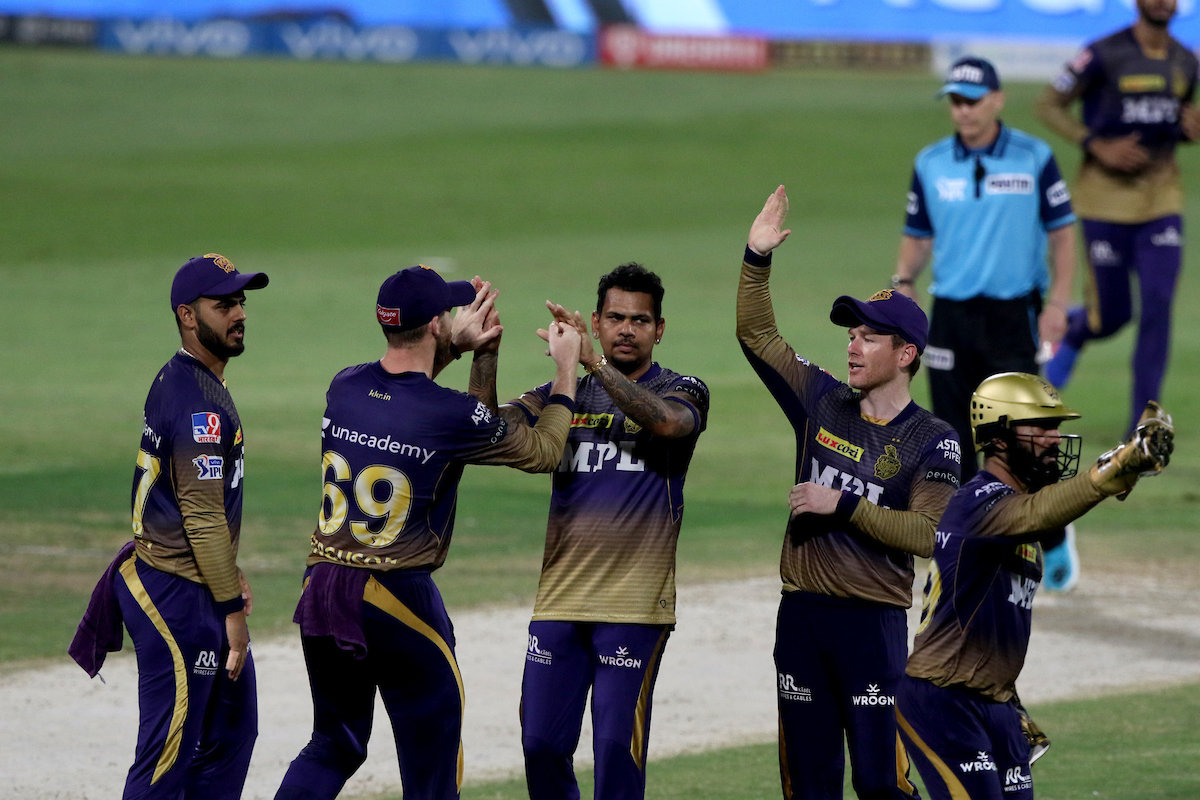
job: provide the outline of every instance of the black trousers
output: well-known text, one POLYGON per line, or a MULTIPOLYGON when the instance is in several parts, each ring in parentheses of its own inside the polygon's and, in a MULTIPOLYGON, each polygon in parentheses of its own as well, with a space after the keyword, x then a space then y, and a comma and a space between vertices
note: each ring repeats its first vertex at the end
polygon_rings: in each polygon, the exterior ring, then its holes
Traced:
POLYGON ((1035 291, 1023 297, 1007 300, 979 297, 961 301, 934 299, 928 344, 922 362, 929 371, 933 413, 954 427, 959 435, 964 455, 961 480, 964 484, 977 470, 969 412, 971 396, 981 382, 994 374, 1013 371, 1038 374, 1039 370, 1036 360, 1038 345, 1037 320, 1042 308, 1041 295, 1035 291))

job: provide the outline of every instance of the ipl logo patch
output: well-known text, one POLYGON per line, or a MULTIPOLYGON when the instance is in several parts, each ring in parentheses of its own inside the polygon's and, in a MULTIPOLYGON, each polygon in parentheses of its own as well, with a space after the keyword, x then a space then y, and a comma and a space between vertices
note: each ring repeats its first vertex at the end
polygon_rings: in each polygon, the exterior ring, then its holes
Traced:
POLYGON ((193 440, 198 443, 219 443, 221 436, 221 423, 219 414, 212 412, 201 412, 191 414, 193 440))
POLYGON ((192 463, 198 468, 198 480, 218 480, 223 479, 223 468, 224 458, 219 456, 212 456, 203 454, 192 460, 192 463))

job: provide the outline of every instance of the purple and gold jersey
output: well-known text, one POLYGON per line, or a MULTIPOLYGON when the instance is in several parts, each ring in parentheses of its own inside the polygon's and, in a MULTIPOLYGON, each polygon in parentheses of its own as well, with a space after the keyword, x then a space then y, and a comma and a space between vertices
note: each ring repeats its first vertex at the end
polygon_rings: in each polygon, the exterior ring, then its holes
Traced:
POLYGON ((883 526, 903 535, 905 527, 924 527, 927 535, 958 484, 962 456, 956 432, 947 424, 912 402, 888 423, 866 419, 860 409, 858 392, 798 355, 778 334, 768 290, 769 269, 743 265, 738 301, 738 329, 744 353, 794 427, 797 449, 795 483, 810 481, 843 491, 837 513, 827 516, 804 514, 791 519, 783 545, 781 572, 785 591, 804 591, 907 608, 912 602, 913 558, 910 552, 886 546, 865 531, 883 526), (877 509, 918 512, 922 519, 881 512, 877 509))
POLYGON ((547 406, 547 425, 539 430, 512 428, 474 397, 440 386, 422 372, 388 373, 377 361, 344 369, 330 382, 322 433, 323 500, 307 566, 328 562, 385 571, 396 569, 436 569, 444 563, 452 535, 458 486, 465 463, 504 464, 532 471, 547 471, 560 451, 562 438, 542 435, 557 425, 564 436, 570 410, 558 396, 547 406))
POLYGON ((243 434, 236 407, 224 383, 194 357, 181 350, 158 373, 148 394, 144 412, 144 428, 132 486, 132 525, 139 558, 157 569, 208 586, 216 600, 223 603, 240 598, 241 590, 235 569, 240 530, 244 455, 243 434))
POLYGON ((983 469, 953 496, 939 524, 935 548, 925 588, 921 620, 906 674, 935 683, 969 690, 991 700, 1004 703, 1013 696, 1016 678, 1022 668, 1030 637, 1033 599, 1043 573, 1043 552, 1038 540, 1057 531, 1103 498, 1086 473, 1030 494, 1019 493, 983 469))
MULTIPOLYGON (((653 436, 621 411, 599 381, 590 375, 579 380, 577 406, 562 459, 554 474, 543 565, 533 616, 534 620, 655 624, 675 623, 675 552, 683 514, 683 483, 699 434, 704 430, 709 406, 709 390, 698 378, 680 375, 654 364, 636 383, 667 400, 683 404, 694 416, 694 429, 688 436, 670 439, 653 436)), ((547 384, 512 401, 532 422, 542 415, 551 389, 547 384)))
POLYGON ((1183 211, 1183 195, 1174 153, 1177 143, 1184 139, 1180 118, 1181 105, 1192 103, 1196 89, 1198 60, 1194 54, 1175 39, 1170 39, 1165 59, 1146 56, 1130 27, 1097 41, 1085 48, 1053 83, 1059 94, 1082 100, 1082 120, 1091 135, 1107 139, 1137 132, 1140 144, 1151 152, 1152 161, 1146 168, 1133 175, 1108 170, 1086 151, 1073 196, 1076 212, 1080 217, 1129 224, 1144 222, 1183 211))

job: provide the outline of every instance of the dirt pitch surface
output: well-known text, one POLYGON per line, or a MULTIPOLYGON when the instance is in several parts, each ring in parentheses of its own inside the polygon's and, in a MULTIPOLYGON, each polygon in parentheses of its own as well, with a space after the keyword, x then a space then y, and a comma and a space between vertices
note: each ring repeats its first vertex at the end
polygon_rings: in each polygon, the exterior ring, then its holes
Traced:
MULTIPOLYGON (((1173 569, 1135 574, 1087 572, 1074 592, 1064 596, 1038 594, 1032 645, 1019 686, 1025 703, 1092 696, 1200 680, 1200 611, 1196 606, 1197 579, 1173 569)), ((771 657, 779 584, 774 578, 683 586, 679 599, 680 624, 667 645, 656 692, 650 758, 773 739, 776 733, 775 680, 771 657)), ((106 682, 91 680, 70 661, 0 672, 0 773, 4 796, 34 800, 118 797, 131 759, 137 726, 136 667, 131 653, 112 655, 101 674, 106 682)), ((479 610, 454 614, 460 664, 468 695, 464 728, 467 782, 520 775, 522 767, 517 711, 529 610, 523 607, 479 610)), ((307 741, 311 724, 311 702, 297 636, 254 642, 260 705, 260 732, 244 795, 247 800, 272 797, 289 763, 307 741)), ((400 784, 390 732, 380 705, 369 760, 345 788, 342 797, 400 791, 400 784)), ((576 765, 590 765, 590 729, 586 720, 576 765)))

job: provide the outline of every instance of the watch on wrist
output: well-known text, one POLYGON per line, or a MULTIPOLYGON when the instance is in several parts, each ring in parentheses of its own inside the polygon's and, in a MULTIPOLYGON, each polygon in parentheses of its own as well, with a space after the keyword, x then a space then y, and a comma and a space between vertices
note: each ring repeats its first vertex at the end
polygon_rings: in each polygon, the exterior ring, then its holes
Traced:
POLYGON ((602 354, 598 361, 592 365, 584 367, 586 373, 590 375, 598 371, 608 364, 607 357, 602 354))
POLYGON ((894 274, 891 278, 891 288, 896 289, 902 286, 910 286, 914 284, 914 279, 910 278, 904 278, 897 274, 894 274))

